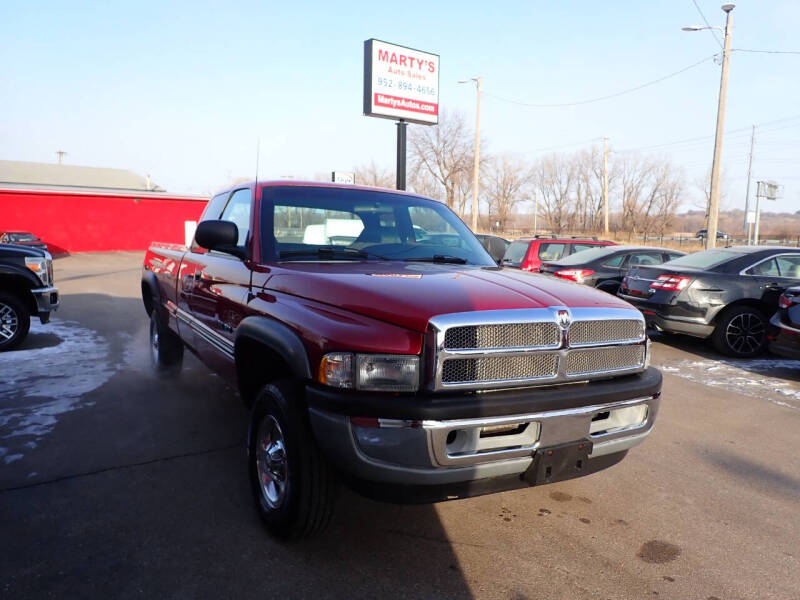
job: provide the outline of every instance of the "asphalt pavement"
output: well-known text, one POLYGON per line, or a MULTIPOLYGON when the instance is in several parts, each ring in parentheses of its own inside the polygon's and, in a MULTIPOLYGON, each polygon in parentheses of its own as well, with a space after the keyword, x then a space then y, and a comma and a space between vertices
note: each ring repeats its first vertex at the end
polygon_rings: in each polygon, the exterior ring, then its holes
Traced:
POLYGON ((62 306, 49 326, 37 324, 21 349, 0 355, 0 598, 199 598, 577 598, 800 599, 800 462, 796 459, 800 428, 800 362, 766 358, 750 361, 723 360, 698 340, 656 337, 653 363, 665 371, 663 402, 654 434, 619 465, 590 477, 537 488, 425 506, 401 506, 370 501, 344 490, 331 529, 320 539, 286 544, 271 539, 261 526, 250 495, 243 442, 248 416, 236 393, 189 355, 178 380, 161 380, 151 374, 147 346, 147 319, 141 304, 139 286, 140 253, 74 255, 55 261, 56 280, 62 292, 62 306))

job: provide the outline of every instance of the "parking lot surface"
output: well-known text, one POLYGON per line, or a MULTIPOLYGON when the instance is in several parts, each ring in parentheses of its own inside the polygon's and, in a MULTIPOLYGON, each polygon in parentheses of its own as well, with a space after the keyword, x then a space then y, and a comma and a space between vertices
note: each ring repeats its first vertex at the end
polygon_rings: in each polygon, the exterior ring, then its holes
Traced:
POLYGON ((595 598, 800 599, 800 462, 796 460, 800 413, 800 361, 774 359, 724 360, 699 341, 655 336, 653 363, 665 371, 664 397, 654 434, 619 465, 590 477, 542 487, 427 506, 402 506, 372 502, 344 490, 331 529, 319 539, 286 545, 267 536, 253 507, 246 472, 244 440, 248 414, 234 392, 189 355, 179 380, 160 380, 150 373, 146 318, 139 294, 140 253, 76 255, 57 260, 54 268, 63 303, 50 325, 35 325, 21 349, 0 355, 0 594, 8 598, 79 597, 500 598, 595 598))

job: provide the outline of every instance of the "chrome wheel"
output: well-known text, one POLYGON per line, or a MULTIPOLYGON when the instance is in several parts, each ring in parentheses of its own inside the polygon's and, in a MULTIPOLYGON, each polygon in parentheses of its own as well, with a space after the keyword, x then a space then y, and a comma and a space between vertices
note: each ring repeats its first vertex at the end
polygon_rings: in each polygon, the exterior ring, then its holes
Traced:
POLYGON ((764 322, 761 316, 755 313, 747 312, 743 312, 733 317, 729 322, 725 331, 725 339, 727 344, 732 350, 738 354, 750 354, 758 352, 764 344, 766 331, 764 322))
POLYGON ((262 420, 259 427, 256 450, 256 456, 257 470, 262 498, 270 510, 280 508, 285 499, 288 476, 288 467, 283 434, 280 426, 275 418, 271 415, 266 415, 262 420))
POLYGON ((158 364, 159 360, 159 339, 158 328, 153 321, 151 321, 150 330, 150 342, 152 357, 154 364, 158 364))
POLYGON ((4 303, 0 303, 0 341, 10 341, 16 334, 19 327, 19 322, 18 315, 12 307, 4 303))

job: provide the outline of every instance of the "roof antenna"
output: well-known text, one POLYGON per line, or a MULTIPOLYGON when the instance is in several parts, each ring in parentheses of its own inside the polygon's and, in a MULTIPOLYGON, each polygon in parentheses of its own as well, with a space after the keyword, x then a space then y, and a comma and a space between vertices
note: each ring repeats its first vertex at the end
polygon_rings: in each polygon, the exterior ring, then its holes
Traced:
POLYGON ((257 189, 258 177, 259 166, 260 144, 260 137, 257 141, 256 163, 255 178, 255 186, 257 189))

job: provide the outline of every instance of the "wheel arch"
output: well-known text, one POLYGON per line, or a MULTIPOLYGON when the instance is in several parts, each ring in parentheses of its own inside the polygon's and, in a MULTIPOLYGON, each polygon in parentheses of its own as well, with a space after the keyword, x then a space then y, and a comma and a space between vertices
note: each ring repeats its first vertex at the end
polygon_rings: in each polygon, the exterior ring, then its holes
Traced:
POLYGON ((29 311, 32 316, 38 314, 38 308, 35 297, 31 291, 35 285, 33 285, 29 278, 20 274, 13 272, 0 271, 0 289, 13 295, 19 299, 29 311))
POLYGON ((729 303, 717 311, 712 320, 711 319, 711 324, 715 326, 718 324, 723 315, 732 310, 739 307, 748 307, 756 309, 764 315, 767 320, 771 317, 769 306, 766 303, 754 298, 742 298, 729 303))
POLYGON ((246 404, 250 405, 263 385, 275 380, 289 377, 299 380, 308 380, 312 378, 311 369, 306 349, 298 335, 284 324, 264 317, 252 316, 244 319, 237 328, 234 341, 234 352, 238 385, 240 393, 246 404))
POLYGON ((142 276, 141 283, 141 290, 144 307, 148 316, 150 316, 154 308, 160 305, 157 279, 153 273, 147 270, 142 276))

